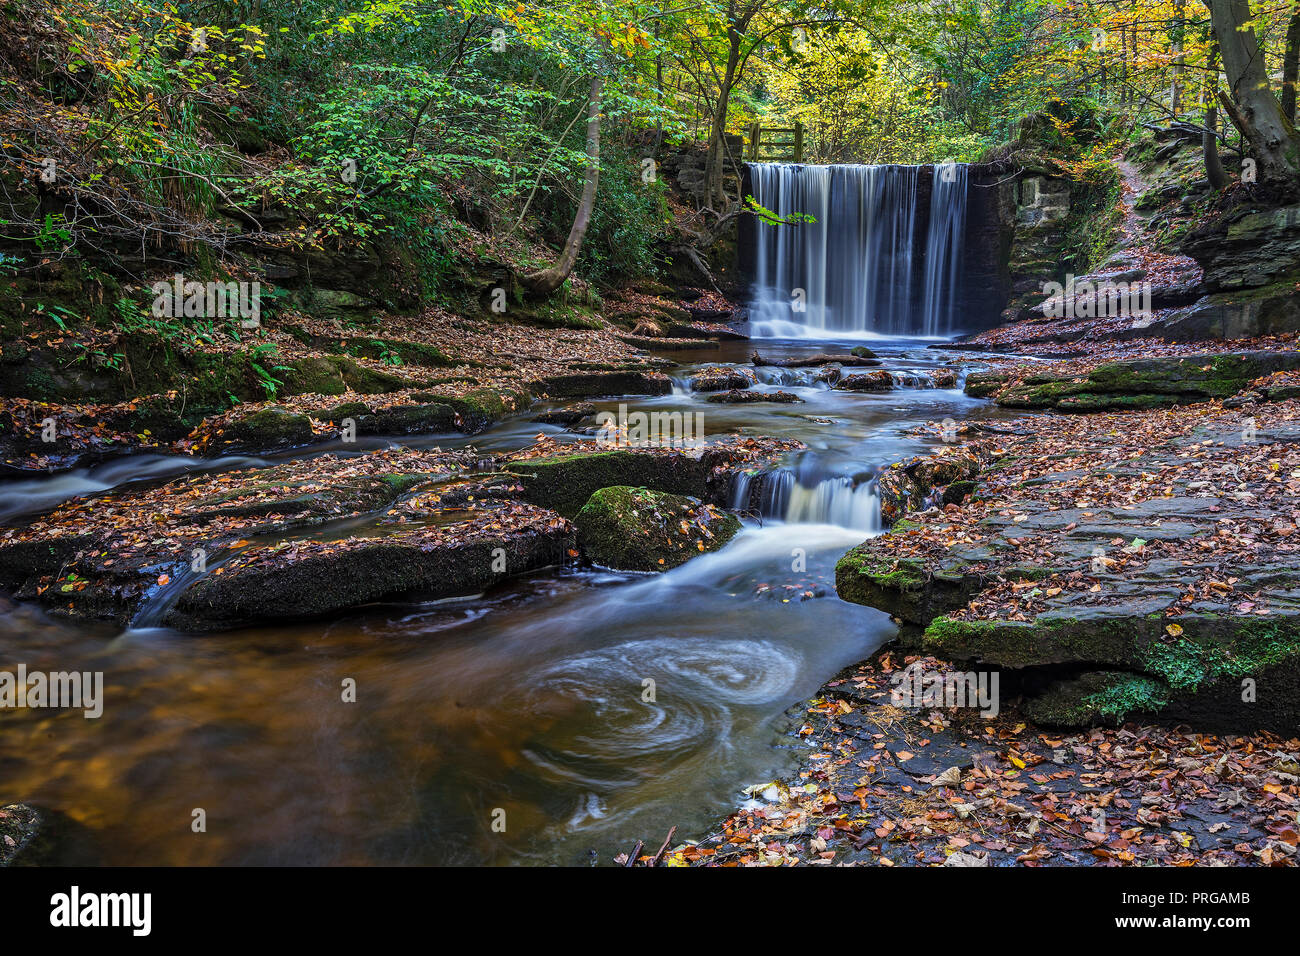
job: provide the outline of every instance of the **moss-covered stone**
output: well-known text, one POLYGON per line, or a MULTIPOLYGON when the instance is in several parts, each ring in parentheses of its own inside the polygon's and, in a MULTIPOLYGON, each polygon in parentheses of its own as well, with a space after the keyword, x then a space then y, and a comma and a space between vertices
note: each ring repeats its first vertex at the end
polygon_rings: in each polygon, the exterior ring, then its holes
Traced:
POLYGON ((301 358, 290 362, 288 370, 283 373, 283 384, 280 390, 283 395, 311 394, 338 395, 350 389, 362 394, 377 394, 402 390, 411 386, 411 382, 399 375, 367 367, 349 356, 330 355, 301 358))
POLYGON ((964 385, 964 392, 972 397, 981 398, 991 397, 1005 387, 1011 377, 1010 373, 1001 371, 985 371, 972 373, 967 376, 964 385))
POLYGON ((1170 690, 1163 682, 1142 675, 1120 671, 1090 671, 1072 679, 1055 683, 1044 693, 1028 700, 1023 707, 1024 713, 1037 723, 1057 727, 1081 727, 1099 724, 1118 726, 1131 717, 1140 714, 1156 714, 1170 702, 1170 690))
POLYGON ((170 626, 196 631, 237 626, 245 623, 302 619, 337 613, 366 603, 414 593, 429 599, 474 593, 509 577, 564 562, 576 543, 571 524, 545 511, 529 516, 516 516, 510 528, 479 527, 468 522, 463 531, 448 533, 419 528, 379 538, 351 539, 326 548, 305 550, 292 560, 277 553, 247 564, 228 567, 223 575, 205 575, 183 593, 164 621, 170 626))
POLYGON ((536 394, 559 398, 604 395, 663 395, 671 393, 672 385, 667 376, 657 372, 621 370, 594 370, 587 372, 550 376, 537 381, 533 387, 536 394))
POLYGON ((615 486, 596 490, 574 518, 582 552, 592 563, 621 570, 648 571, 668 570, 681 564, 700 553, 717 550, 739 532, 741 524, 737 518, 690 497, 628 486, 615 486))
POLYGON ((628 449, 578 454, 512 463, 507 470, 519 476, 526 500, 552 509, 567 517, 573 517, 598 489, 620 485, 648 488, 655 491, 701 498, 707 497, 709 467, 704 460, 683 454, 669 454, 628 449))
POLYGON ((938 615, 952 611, 964 605, 980 586, 979 575, 955 572, 938 575, 928 574, 918 561, 908 559, 896 560, 883 553, 876 538, 851 550, 840 559, 836 566, 836 591, 841 599, 882 610, 908 623, 924 625, 938 615))
POLYGON ((257 451, 309 443, 314 439, 314 431, 309 417, 286 409, 273 407, 260 410, 237 420, 226 429, 222 437, 228 445, 252 451, 257 451))
POLYGON ((1227 398, 1235 394, 1255 379, 1277 371, 1300 368, 1300 351, 1248 352, 1132 359, 1106 363, 1077 379, 1055 375, 1029 377, 1019 385, 999 391, 996 401, 1000 406, 1016 408, 1054 408, 1061 411, 1082 412, 1148 408, 1227 398))

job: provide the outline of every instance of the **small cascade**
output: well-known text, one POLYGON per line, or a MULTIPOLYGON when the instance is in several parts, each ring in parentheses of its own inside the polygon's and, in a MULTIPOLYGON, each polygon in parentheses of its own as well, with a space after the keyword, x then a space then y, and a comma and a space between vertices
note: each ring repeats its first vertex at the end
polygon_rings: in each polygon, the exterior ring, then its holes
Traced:
POLYGON ((731 492, 731 507, 737 510, 755 512, 763 517, 795 524, 827 524, 869 532, 879 532, 881 528, 879 495, 874 480, 858 480, 841 474, 818 477, 802 476, 793 468, 779 468, 754 474, 741 474, 735 477, 731 492))
POLYGON ((762 366, 752 369, 760 384, 781 387, 815 387, 828 388, 829 384, 825 377, 817 378, 822 375, 821 369, 816 367, 788 368, 776 366, 762 366))
POLYGON ((801 213, 816 221, 790 224, 756 223, 755 274, 750 314, 753 337, 945 336, 953 332, 961 278, 962 235, 966 221, 968 167, 964 164, 938 165, 928 208, 929 227, 920 235, 918 210, 923 167, 895 165, 806 165, 759 163, 748 166, 755 201, 783 218, 801 213))

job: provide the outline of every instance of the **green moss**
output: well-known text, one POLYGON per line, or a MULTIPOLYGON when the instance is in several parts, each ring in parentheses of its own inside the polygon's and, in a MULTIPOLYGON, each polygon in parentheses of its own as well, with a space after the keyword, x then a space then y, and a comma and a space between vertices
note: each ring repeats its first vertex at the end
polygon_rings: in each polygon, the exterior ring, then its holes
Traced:
POLYGON ((428 475, 418 474, 411 474, 392 473, 381 476, 382 480, 390 487, 396 496, 404 493, 427 479, 428 475))
POLYGON ((386 360, 398 359, 402 365, 409 365, 425 367, 448 367, 458 364, 436 347, 428 344, 409 341, 367 337, 350 337, 342 340, 343 347, 351 354, 375 359, 386 360))
POLYGON ((1169 703, 1168 688, 1164 684, 1140 675, 1130 674, 1116 674, 1103 688, 1085 697, 1083 703, 1101 715, 1121 723, 1128 714, 1135 712, 1157 712, 1169 703))
POLYGON ((596 490, 619 485, 645 487, 657 491, 703 498, 707 495, 708 467, 700 460, 689 456, 630 450, 568 455, 548 459, 512 463, 506 470, 520 477, 526 500, 552 509, 567 517, 574 517, 596 490))
POLYGON ((280 446, 304 444, 312 440, 314 433, 310 420, 307 416, 276 408, 264 409, 238 420, 227 429, 224 436, 228 442, 253 450, 269 449, 280 446))
POLYGON ((628 486, 614 486, 600 489, 593 493, 574 518, 581 549, 594 564, 624 570, 649 571, 669 570, 701 553, 717 550, 740 531, 741 525, 736 517, 701 505, 697 499, 628 486))
POLYGON ((924 647, 938 655, 961 659, 978 659, 1014 668, 1063 663, 1091 663, 1121 665, 1130 661, 1141 630, 1150 630, 1150 625, 1132 618, 1120 617, 1085 620, 1071 619, 1037 619, 1029 622, 1009 621, 958 620, 940 616, 930 623, 923 636, 924 647))
POLYGON ((1075 678, 1057 683, 1041 695, 1028 701, 1023 708, 1026 715, 1039 724, 1063 727, 1079 727, 1101 724, 1120 726, 1130 715, 1158 713, 1170 702, 1169 688, 1161 682, 1139 674, 1116 671, 1097 671, 1082 674, 1075 678))
POLYGON ((1141 661, 1145 670, 1160 677, 1177 690, 1195 690, 1202 685, 1224 677, 1233 678, 1255 676, 1300 654, 1300 625, 1292 621, 1280 622, 1255 619, 1236 621, 1228 619, 1215 626, 1195 627, 1190 621, 1183 635, 1176 639, 1155 641, 1144 648, 1141 661))

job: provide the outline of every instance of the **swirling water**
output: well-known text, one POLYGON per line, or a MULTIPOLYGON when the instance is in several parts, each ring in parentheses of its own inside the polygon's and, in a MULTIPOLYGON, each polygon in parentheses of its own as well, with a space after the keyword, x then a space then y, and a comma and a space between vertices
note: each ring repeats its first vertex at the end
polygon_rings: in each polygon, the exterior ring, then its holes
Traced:
MULTIPOLYGON (((718 406, 690 393, 602 402, 598 407, 704 410, 709 435, 736 430, 801 438, 809 448, 777 468, 746 477, 755 493, 744 531, 726 547, 660 576, 557 569, 456 601, 378 605, 336 619, 199 637, 146 626, 124 632, 54 620, 31 606, 0 603, 0 669, 104 671, 105 715, 93 720, 71 711, 0 711, 0 802, 26 800, 59 812, 69 835, 64 860, 119 864, 564 863, 606 862, 637 839, 660 840, 671 825, 696 835, 740 800, 739 789, 773 779, 791 766, 799 742, 784 734, 783 712, 894 634, 885 614, 837 600, 829 583, 837 557, 875 530, 874 468, 937 442, 909 433, 915 425, 979 412, 959 391, 919 387, 875 396, 838 392, 796 376, 778 384, 806 399, 798 405, 718 406), (196 808, 206 814, 206 833, 190 828, 196 808), (344 702, 344 682, 355 682, 356 701, 344 702)), ((473 440, 482 448, 526 443, 540 428, 522 417, 473 440)), ((900 344, 887 358, 888 367, 925 372, 944 356, 900 344)), ((712 363, 743 360, 741 345, 677 359, 712 363)), ((43 505, 61 491, 52 486, 31 491, 43 505)), ((124 459, 118 477, 143 479, 124 459)))

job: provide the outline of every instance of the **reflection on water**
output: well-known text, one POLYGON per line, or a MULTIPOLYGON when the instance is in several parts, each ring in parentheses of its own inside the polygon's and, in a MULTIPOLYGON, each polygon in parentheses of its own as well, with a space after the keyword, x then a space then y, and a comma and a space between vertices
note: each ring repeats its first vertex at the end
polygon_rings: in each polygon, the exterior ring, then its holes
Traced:
POLYGON ((733 803, 737 787, 773 777, 785 763, 774 732, 779 714, 835 671, 868 653, 893 631, 885 615, 828 598, 786 604, 756 596, 756 586, 809 577, 790 571, 792 548, 806 548, 809 572, 822 575, 861 534, 827 526, 747 528, 729 548, 658 577, 576 573, 538 578, 481 599, 367 613, 342 622, 201 638, 141 629, 111 639, 51 622, 24 607, 0 617, 0 668, 104 670, 105 714, 88 721, 79 712, 25 711, 0 715, 0 800, 24 799, 54 808, 87 825, 105 863, 352 863, 585 862, 594 847, 606 862, 615 851, 674 826, 699 828, 733 803), (208 833, 189 831, 194 808, 207 811, 208 833), (342 702, 342 681, 355 679, 357 703, 342 702), (492 813, 505 810, 506 833, 492 832, 492 813))
MULTIPOLYGON (((772 502, 725 548, 659 576, 570 571, 540 575, 470 599, 374 607, 337 620, 198 637, 155 628, 114 632, 52 620, 34 608, 0 603, 0 669, 104 671, 104 716, 90 721, 77 712, 0 710, 0 802, 24 800, 62 812, 78 824, 79 849, 108 864, 586 863, 593 848, 604 862, 639 839, 660 840, 672 825, 696 833, 736 803, 739 788, 771 779, 788 766, 794 741, 780 734, 782 712, 894 633, 885 614, 837 600, 831 585, 835 560, 877 527, 873 469, 938 442, 906 434, 916 424, 970 416, 979 407, 956 390, 911 389, 875 395, 836 392, 795 374, 764 376, 806 400, 796 405, 715 406, 690 393, 621 400, 643 409, 704 411, 710 436, 732 431, 800 438, 810 446, 782 469, 750 478, 772 502), (194 810, 206 812, 207 833, 191 832, 194 810), (345 681, 355 681, 356 703, 343 701, 345 681), (504 811, 505 832, 492 830, 495 811, 504 811)), ((175 463, 130 460, 23 493, 45 503, 60 494, 105 493, 115 481, 161 477, 175 463)), ((520 417, 473 438, 436 436, 421 441, 498 450, 527 444, 538 431, 567 434, 520 417)), ((901 346, 886 362, 891 369, 932 369, 943 356, 901 346)), ((706 353, 674 356, 684 362, 745 362, 747 342, 706 353)))

